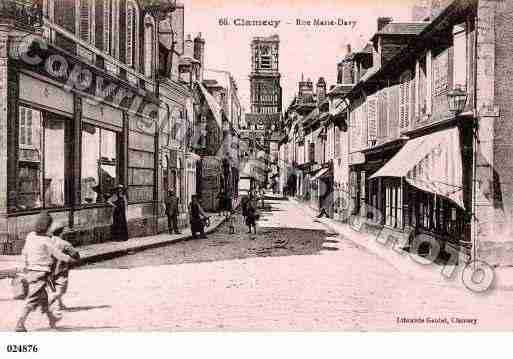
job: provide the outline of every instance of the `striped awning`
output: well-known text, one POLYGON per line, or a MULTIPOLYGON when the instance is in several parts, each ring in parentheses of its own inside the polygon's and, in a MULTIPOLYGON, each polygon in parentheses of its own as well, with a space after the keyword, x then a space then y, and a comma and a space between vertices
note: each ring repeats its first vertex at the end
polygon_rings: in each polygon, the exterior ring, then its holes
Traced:
POLYGON ((311 178, 312 181, 315 180, 319 179, 326 175, 330 170, 329 168, 324 168, 320 170, 311 178))
POLYGON ((370 178, 387 177, 402 177, 410 184, 418 189, 450 199, 464 209, 463 198, 463 172, 460 139, 458 128, 454 127, 408 141, 399 152, 370 178))
POLYGON ((199 83, 199 87, 211 111, 220 130, 222 131, 223 127, 222 121, 221 108, 214 97, 213 97, 203 85, 199 83))

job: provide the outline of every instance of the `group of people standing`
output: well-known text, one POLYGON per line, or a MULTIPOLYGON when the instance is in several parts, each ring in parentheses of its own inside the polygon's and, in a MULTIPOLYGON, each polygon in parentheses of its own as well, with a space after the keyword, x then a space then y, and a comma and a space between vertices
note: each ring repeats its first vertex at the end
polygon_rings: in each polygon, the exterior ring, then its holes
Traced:
MULTIPOLYGON (((189 221, 193 238, 198 238, 197 235, 199 232, 200 238, 207 238, 204 231, 206 226, 208 225, 209 218, 201 206, 198 199, 197 195, 192 195, 191 200, 188 207, 189 211, 189 221)), ((181 234, 178 228, 179 204, 179 200, 174 190, 169 190, 165 202, 165 209, 168 222, 168 230, 170 234, 181 234)))

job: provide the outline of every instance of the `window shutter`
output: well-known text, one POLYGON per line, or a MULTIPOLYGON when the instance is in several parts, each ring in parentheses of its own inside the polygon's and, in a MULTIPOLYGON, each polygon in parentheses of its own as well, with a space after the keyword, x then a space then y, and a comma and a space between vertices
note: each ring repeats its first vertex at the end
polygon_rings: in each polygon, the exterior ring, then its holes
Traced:
POLYGON ((32 110, 28 109, 26 111, 25 136, 25 140, 27 145, 32 145, 32 110))
POLYGON ((152 26, 146 26, 145 29, 145 44, 144 49, 145 47, 144 53, 145 65, 144 63, 145 68, 144 69, 146 77, 147 77, 151 78, 153 73, 153 39, 154 27, 152 26))
POLYGON ((339 128, 335 127, 335 138, 334 142, 335 148, 335 157, 339 157, 340 155, 340 150, 341 142, 340 144, 341 135, 340 131, 341 132, 339 128))
POLYGON ((103 49, 106 53, 111 54, 110 42, 111 30, 111 0, 104 0, 103 3, 103 49))
POLYGON ((373 98, 368 101, 368 140, 375 139, 377 138, 377 98, 373 98))
POLYGON ((20 107, 19 118, 19 141, 20 145, 25 145, 25 128, 26 124, 25 119, 25 114, 26 112, 24 107, 20 107))
POLYGON ((410 92, 411 96, 410 117, 410 123, 414 123, 415 119, 416 107, 416 79, 413 78, 410 83, 410 88, 411 86, 410 92))
POLYGON ((127 3, 126 16, 126 64, 133 67, 133 35, 134 31, 133 24, 134 11, 131 3, 127 3))
POLYGON ((89 0, 80 0, 79 7, 79 12, 80 16, 79 21, 79 33, 80 39, 87 42, 91 42, 90 29, 90 19, 91 21, 90 14, 91 16, 89 0))
POLYGON ((404 120, 403 127, 401 128, 405 129, 409 128, 409 122, 410 110, 409 112, 410 104, 410 79, 409 75, 407 75, 405 80, 404 93, 404 120))
POLYGON ((405 73, 401 78, 400 85, 400 129, 408 129, 410 121, 410 96, 411 92, 410 83, 411 82, 409 73, 405 73))
POLYGON ((400 84, 399 95, 400 99, 399 100, 399 118, 400 128, 403 128, 404 122, 404 84, 401 80, 400 84))
POLYGON ((361 173, 361 200, 364 201, 365 201, 366 195, 366 173, 367 172, 363 171, 361 173))

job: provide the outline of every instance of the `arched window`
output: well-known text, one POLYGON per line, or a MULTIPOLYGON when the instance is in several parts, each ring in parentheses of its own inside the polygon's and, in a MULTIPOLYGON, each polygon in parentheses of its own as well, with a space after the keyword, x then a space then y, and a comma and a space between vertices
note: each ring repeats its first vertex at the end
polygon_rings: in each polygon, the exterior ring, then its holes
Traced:
POLYGON ((145 76, 149 78, 153 77, 154 72, 155 54, 155 23, 152 17, 148 15, 145 18, 145 22, 144 47, 144 72, 145 76))
POLYGON ((138 68, 138 62, 139 46, 138 42, 139 36, 139 11, 137 5, 133 0, 129 0, 126 4, 126 64, 136 69, 138 68))

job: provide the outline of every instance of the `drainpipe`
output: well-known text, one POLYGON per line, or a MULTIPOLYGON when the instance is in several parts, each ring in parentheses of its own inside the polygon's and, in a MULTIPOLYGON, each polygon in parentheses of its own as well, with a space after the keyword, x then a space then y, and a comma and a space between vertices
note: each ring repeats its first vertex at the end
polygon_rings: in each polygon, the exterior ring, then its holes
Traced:
POLYGON ((471 260, 474 261, 474 270, 475 268, 475 261, 477 258, 477 220, 476 213, 477 207, 476 203, 477 195, 477 181, 476 177, 477 173, 477 167, 476 160, 477 162, 478 128, 477 92, 477 72, 478 68, 477 64, 478 54, 478 23, 479 25, 478 15, 475 16, 474 27, 475 31, 474 40, 474 86, 473 93, 474 91, 473 106, 473 126, 472 131, 473 139, 472 178, 472 220, 471 224, 472 242, 472 253, 471 260))

